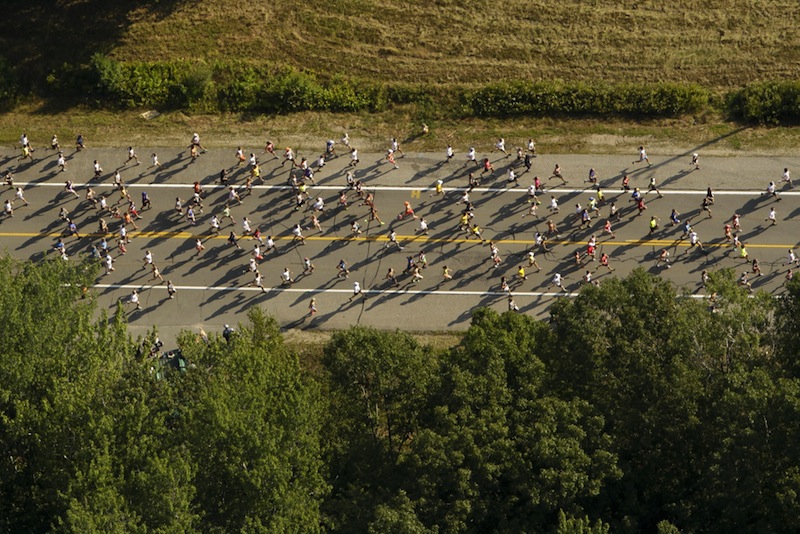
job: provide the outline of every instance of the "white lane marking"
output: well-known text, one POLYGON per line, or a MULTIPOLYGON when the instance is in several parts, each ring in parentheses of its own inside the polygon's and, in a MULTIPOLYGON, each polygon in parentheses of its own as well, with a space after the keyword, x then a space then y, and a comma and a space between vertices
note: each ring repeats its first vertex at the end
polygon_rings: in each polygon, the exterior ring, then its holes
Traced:
MULTIPOLYGON (((435 187, 403 186, 372 186, 365 184, 364 189, 368 191, 411 191, 430 192, 434 191, 435 187)), ((127 189, 142 188, 187 189, 194 184, 138 183, 125 184, 127 189)), ((761 196, 766 194, 764 190, 714 190, 714 196, 761 196)), ((473 192, 489 193, 506 192, 515 192, 521 195, 528 194, 526 188, 474 188, 473 192)), ((540 196, 551 193, 566 194, 592 194, 597 192, 593 189, 560 189, 548 189, 539 195, 540 196)), ((707 190, 671 189, 664 189, 660 191, 663 196, 672 195, 692 195, 705 194, 707 190)), ((64 183, 15 182, 14 185, 25 188, 48 187, 64 188, 64 183)), ((276 190, 283 191, 293 189, 288 185, 260 185, 251 187, 255 190, 276 190)), ((340 191, 345 190, 346 186, 320 185, 309 185, 308 190, 317 190, 340 191)), ((77 188, 108 186, 113 187, 111 183, 95 182, 73 185, 77 188)), ((216 190, 227 189, 230 185, 225 186, 218 184, 203 184, 203 188, 216 190)), ((453 187, 442 189, 446 192, 464 192, 468 187, 453 187)), ((779 192, 779 196, 800 196, 800 191, 779 192)), ((629 195, 629 193, 605 190, 606 195, 629 195)), ((237 190, 244 190, 244 184, 234 185, 237 190)), ((649 198, 645 195, 645 199, 649 198)))
MULTIPOLYGON (((362 293, 371 296, 387 294, 458 296, 489 297, 505 297, 509 294, 504 292, 486 291, 442 290, 403 290, 389 289, 385 290, 367 289, 362 289, 362 293)), ((237 291, 250 292, 261 292, 260 288, 246 286, 242 287, 232 286, 187 286, 175 285, 176 290, 233 292, 237 291)), ((352 295, 353 291, 349 289, 327 289, 311 288, 307 289, 293 288, 265 288, 268 293, 339 293, 352 295)), ((112 289, 137 290, 158 289, 166 292, 166 285, 93 284, 92 288, 103 289, 112 289)), ((512 291, 512 295, 516 297, 549 297, 564 296, 575 297, 579 294, 575 292, 524 292, 512 291)), ((705 295, 699 295, 691 294, 689 298, 705 298, 705 295)))

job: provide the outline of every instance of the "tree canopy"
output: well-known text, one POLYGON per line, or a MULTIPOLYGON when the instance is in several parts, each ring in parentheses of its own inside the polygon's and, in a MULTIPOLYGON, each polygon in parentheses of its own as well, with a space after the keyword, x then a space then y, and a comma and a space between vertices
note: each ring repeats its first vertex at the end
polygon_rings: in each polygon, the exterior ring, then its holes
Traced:
POLYGON ((800 529, 800 454, 794 445, 800 440, 800 280, 790 281, 780 298, 741 290, 730 271, 713 272, 706 299, 692 298, 644 271, 584 288, 577 297, 556 301, 548 323, 521 314, 475 309, 470 328, 453 349, 432 349, 408 334, 358 327, 334 333, 319 359, 306 367, 285 343, 277 323, 255 307, 230 339, 185 333, 177 340, 185 366, 173 369, 149 352, 154 338, 131 340, 120 308, 111 318, 97 309, 89 286, 96 273, 94 265, 62 260, 21 263, 0 259, 0 491, 0 530, 7 532, 79 531, 84 532, 496 532, 604 533, 611 532, 794 532, 800 529))

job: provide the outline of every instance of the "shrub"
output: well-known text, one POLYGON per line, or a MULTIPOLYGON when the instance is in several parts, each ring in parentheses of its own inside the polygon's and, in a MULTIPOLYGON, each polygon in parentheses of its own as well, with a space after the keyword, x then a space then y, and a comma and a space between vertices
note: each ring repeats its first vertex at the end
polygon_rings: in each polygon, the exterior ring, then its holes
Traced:
MULTIPOLYGON (((398 83, 390 85, 349 79, 339 75, 322 80, 312 74, 289 67, 276 68, 236 62, 207 65, 179 61, 158 63, 148 62, 121 63, 102 55, 94 55, 90 67, 92 92, 100 103, 124 108, 147 107, 279 113, 287 113, 310 110, 339 112, 382 111, 392 105, 414 104, 425 110, 426 116, 462 116, 553 115, 622 114, 632 116, 676 116, 708 108, 710 93, 697 85, 660 83, 656 84, 619 84, 510 81, 489 84, 473 90, 459 86, 441 86, 398 83)), ((50 84, 69 83, 69 76, 59 81, 55 76, 50 84)), ((795 87, 794 101, 798 92, 795 87)))
POLYGON ((789 81, 787 82, 762 82, 749 85, 740 90, 728 93, 726 100, 726 109, 731 115, 749 122, 764 124, 797 123, 800 119, 800 81, 789 81))
POLYGON ((476 116, 488 116, 526 114, 558 114, 575 115, 616 113, 637 116, 676 116, 699 111, 708 105, 709 92, 698 86, 681 84, 622 84, 618 85, 550 82, 527 82, 517 81, 491 84, 480 88, 466 95, 467 110, 476 116))

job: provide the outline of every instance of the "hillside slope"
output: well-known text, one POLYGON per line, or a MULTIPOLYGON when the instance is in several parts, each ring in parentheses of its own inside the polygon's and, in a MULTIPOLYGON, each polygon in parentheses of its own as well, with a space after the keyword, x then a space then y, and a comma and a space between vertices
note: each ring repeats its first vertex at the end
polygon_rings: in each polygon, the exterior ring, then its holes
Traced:
POLYGON ((129 13, 129 25, 111 51, 116 59, 157 60, 180 58, 231 59, 289 64, 319 72, 331 72, 373 79, 430 83, 485 82, 495 79, 525 79, 602 80, 614 82, 688 81, 712 88, 729 88, 753 81, 795 78, 800 70, 800 38, 795 30, 800 20, 800 4, 791 0, 578 0, 508 0, 500 4, 471 0, 408 1, 380 2, 372 0, 323 0, 234 3, 217 0, 179 3, 169 15, 146 7, 129 13))

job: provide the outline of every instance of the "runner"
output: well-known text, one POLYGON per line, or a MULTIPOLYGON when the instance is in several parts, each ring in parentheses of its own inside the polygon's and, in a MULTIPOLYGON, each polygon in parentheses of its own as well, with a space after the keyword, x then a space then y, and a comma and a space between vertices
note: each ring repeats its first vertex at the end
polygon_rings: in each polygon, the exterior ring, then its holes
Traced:
POLYGON ((123 167, 125 166, 133 160, 137 166, 140 164, 138 157, 135 153, 133 146, 129 146, 127 150, 127 158, 125 162, 123 163, 123 167))
POLYGON ((504 153, 506 157, 510 157, 511 154, 508 153, 505 148, 505 141, 503 138, 499 138, 495 145, 494 150, 493 148, 492 152, 497 151, 504 153))
POLYGON ((399 287, 399 283, 395 275, 395 271, 394 269, 390 267, 387 272, 385 279, 390 281, 392 283, 393 287, 399 287))
POLYGON ((669 257, 670 255, 669 251, 664 247, 659 254, 656 264, 656 268, 660 267, 660 263, 664 263, 667 268, 671 268, 669 257))
POLYGON ((429 235, 429 229, 427 221, 423 218, 420 218, 419 223, 419 229, 414 231, 416 232, 414 233, 419 233, 422 235, 429 235))
POLYGON ((396 233, 394 230, 390 230, 390 232, 388 236, 388 240, 384 247, 386 249, 393 245, 397 247, 400 251, 404 250, 404 247, 400 246, 399 242, 398 242, 396 233))
POLYGON ((408 216, 412 217, 415 221, 420 218, 416 215, 415 215, 414 211, 408 201, 404 201, 404 210, 398 215, 397 220, 401 220, 408 216))
POLYGON ((759 277, 763 275, 762 270, 761 272, 760 264, 758 260, 754 258, 752 261, 752 272, 759 276, 759 277))
POLYGON ((648 157, 644 146, 639 146, 638 150, 639 152, 639 159, 632 162, 632 164, 640 163, 643 162, 647 162, 649 168, 652 165, 648 157))
POLYGON ((230 231, 227 241, 230 244, 236 247, 238 250, 242 250, 242 248, 238 243, 238 237, 235 233, 234 231, 230 231))
POLYGON ((649 192, 653 192, 654 190, 657 194, 659 199, 663 197, 663 196, 660 192, 657 186, 655 176, 651 176, 649 180, 648 189, 648 191, 644 194, 649 194, 649 192))
POLYGON ((776 201, 780 201, 782 199, 777 191, 775 183, 772 181, 770 181, 767 188, 766 193, 772 197, 776 199, 776 201))
POLYGON ((489 172, 490 176, 494 176, 494 168, 489 158, 484 158, 482 161, 483 169, 481 173, 480 174, 481 178, 485 173, 489 172))
POLYGON ((610 259, 608 254, 604 253, 602 253, 600 258, 600 262, 599 265, 594 269, 596 270, 601 269, 599 268, 603 267, 607 268, 610 272, 616 270, 609 265, 610 259))
POLYGON ((128 302, 131 304, 135 305, 135 310, 140 310, 142 309, 141 305, 138 290, 134 289, 129 297, 128 302))
POLYGON ((391 140, 391 150, 395 153, 399 153, 403 158, 405 155, 401 148, 397 139, 393 137, 391 140))
POLYGON ((365 301, 367 296, 363 294, 362 289, 358 281, 355 281, 353 285, 353 295, 349 298, 349 302, 351 302, 357 297, 360 295, 365 301))
POLYGON ((429 197, 440 196, 444 197, 443 185, 443 181, 441 180, 437 180, 435 187, 434 192, 429 194, 429 197))
POLYGON ((775 209, 774 207, 771 207, 769 211, 768 215, 764 222, 769 221, 770 221, 770 226, 774 226, 777 224, 777 220, 775 209))
POLYGON ((272 155, 274 160, 275 159, 280 159, 278 155, 275 152, 274 147, 274 143, 269 140, 267 140, 265 144, 265 147, 263 153, 268 153, 272 155))
POLYGON ((354 148, 352 148, 350 152, 350 162, 348 165, 348 167, 352 166, 353 167, 357 166, 358 162, 359 164, 358 150, 354 148))
POLYGON ((612 228, 611 222, 610 220, 606 220, 601 235, 609 234, 612 239, 616 238, 616 236, 613 231, 612 228))
POLYGON ((704 250, 703 246, 699 239, 698 235, 696 231, 692 230, 689 235, 690 244, 690 248, 694 248, 692 247, 697 246, 702 251, 704 250))
POLYGON ((443 277, 443 281, 448 281, 453 279, 451 270, 449 269, 447 265, 446 265, 442 267, 444 268, 442 273, 443 277))
POLYGON ((23 202, 25 207, 29 206, 29 202, 24 198, 23 191, 22 187, 17 187, 15 194, 15 198, 14 202, 19 201, 23 202))
POLYGON ((475 166, 479 166, 480 164, 477 159, 476 154, 475 148, 471 147, 470 147, 466 155, 466 161, 464 166, 466 167, 467 166, 471 163, 475 165, 475 166))
POLYGON ((568 292, 564 286, 562 281, 567 277, 563 277, 560 273, 555 273, 548 287, 548 288, 553 286, 557 287, 561 291, 568 292))
POLYGON ((292 232, 293 236, 292 241, 293 243, 300 239, 302 245, 305 245, 305 239, 303 235, 302 234, 302 229, 300 224, 296 224, 293 228, 292 232))
POLYGON ((337 278, 344 276, 344 278, 349 278, 350 270, 348 269, 346 261, 342 258, 337 265, 337 278))
POLYGON ((553 171, 552 175, 548 178, 548 183, 551 178, 556 178, 560 180, 561 180, 562 184, 567 184, 567 182, 563 176, 561 166, 558 164, 556 164, 553 171))

